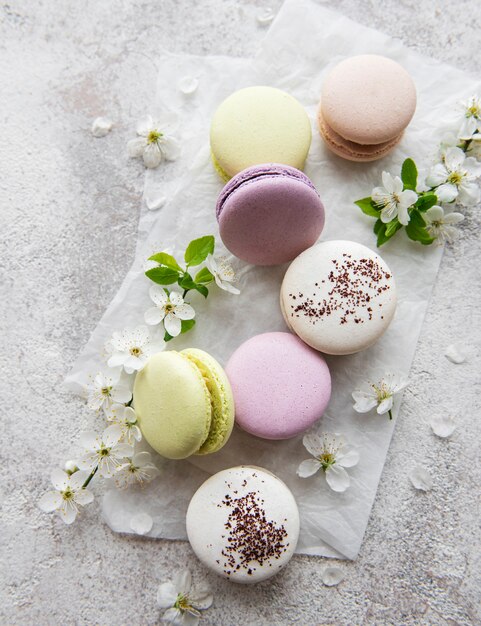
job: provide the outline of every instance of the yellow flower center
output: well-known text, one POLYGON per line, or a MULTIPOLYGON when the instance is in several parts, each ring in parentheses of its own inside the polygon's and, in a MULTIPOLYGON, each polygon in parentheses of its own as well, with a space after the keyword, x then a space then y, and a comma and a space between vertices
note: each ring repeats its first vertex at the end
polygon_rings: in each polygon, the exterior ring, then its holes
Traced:
POLYGON ((152 144, 152 143, 156 143, 163 135, 164 134, 159 131, 155 130, 150 130, 148 135, 147 138, 147 143, 152 144))
POLYGON ((68 486, 66 490, 62 492, 62 496, 63 500, 68 501, 72 500, 74 495, 73 491, 72 491, 68 486))
POLYGON ((109 396, 112 389, 111 385, 110 387, 103 387, 101 390, 101 394, 105 396, 109 396))
POLYGON ((170 303, 169 303, 165 305, 165 311, 168 313, 172 311, 176 307, 170 303))
POLYGON ((464 177, 464 173, 457 171, 453 171, 448 177, 447 182, 448 182, 457 186, 459 185, 464 177))
POLYGON ((479 106, 475 104, 473 104, 467 109, 466 113, 466 117, 473 117, 477 118, 481 115, 481 110, 479 106))
POLYGON ((130 354, 137 357, 142 354, 142 350, 138 347, 133 347, 131 348, 130 349, 130 354))
POLYGON ((188 611, 191 612, 195 611, 190 603, 188 596, 181 593, 179 593, 175 602, 174 607, 175 608, 179 610, 183 613, 188 611))
POLYGON ((319 458, 322 468, 325 471, 330 467, 335 464, 335 456, 332 452, 324 451, 319 458))
POLYGON ((372 383, 372 387, 375 391, 378 403, 380 403, 391 396, 392 394, 390 390, 384 381, 378 386, 372 383))

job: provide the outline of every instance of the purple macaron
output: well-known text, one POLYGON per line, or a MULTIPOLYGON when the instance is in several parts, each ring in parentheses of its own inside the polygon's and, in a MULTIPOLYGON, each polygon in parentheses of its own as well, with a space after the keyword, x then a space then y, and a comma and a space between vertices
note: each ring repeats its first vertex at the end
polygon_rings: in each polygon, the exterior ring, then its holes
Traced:
POLYGON ((239 347, 230 358, 225 370, 231 384, 236 411, 235 420, 242 429, 252 434, 265 439, 278 440, 291 438, 305 431, 322 416, 329 402, 331 393, 331 379, 329 370, 324 358, 294 335, 282 332, 273 332, 254 336, 239 347))
POLYGON ((290 166, 268 163, 247 168, 232 178, 223 189, 217 201, 216 212, 221 238, 228 250, 237 257, 249 263, 259 265, 274 265, 289 262, 316 242, 324 226, 324 207, 313 184, 305 174, 290 166))

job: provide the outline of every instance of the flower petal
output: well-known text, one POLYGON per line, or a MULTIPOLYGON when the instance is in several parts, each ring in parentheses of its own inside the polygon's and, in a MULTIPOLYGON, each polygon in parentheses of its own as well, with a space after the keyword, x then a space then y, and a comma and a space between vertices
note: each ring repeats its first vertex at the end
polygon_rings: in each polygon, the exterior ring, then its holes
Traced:
POLYGON ((128 357, 127 353, 123 352, 119 352, 121 353, 115 353, 109 358, 107 363, 108 367, 114 368, 116 367, 123 366, 125 361, 128 357))
POLYGON ((155 325, 160 323, 165 316, 165 312, 157 307, 151 307, 145 312, 144 316, 144 320, 147 324, 151 325, 155 325))
POLYGON ((128 386, 124 385, 113 386, 111 393, 111 397, 114 402, 118 403, 123 404, 130 401, 132 397, 132 391, 128 386))
POLYGON ((429 423, 434 434, 441 438, 446 438, 452 435, 452 434, 456 428, 456 424, 451 416, 436 416, 431 419, 429 423))
POLYGON ((213 600, 213 596, 210 589, 207 584, 203 583, 196 585, 192 588, 189 596, 193 606, 197 609, 201 610, 205 610, 211 607, 213 600))
POLYGON ((52 471, 51 476, 51 481, 54 487, 58 491, 62 491, 66 489, 69 484, 69 475, 61 469, 57 468, 52 471))
POLYGON ((356 412, 361 413, 366 413, 370 411, 377 406, 377 397, 373 394, 369 394, 360 390, 355 390, 352 394, 352 396, 355 401, 355 403, 353 407, 356 412))
POLYGON ((439 163, 432 167, 426 180, 426 184, 431 187, 435 187, 442 184, 447 180, 449 173, 443 163, 439 163))
POLYGON ((379 405, 377 408, 377 414, 382 415, 389 412, 392 408, 393 404, 393 396, 389 396, 389 397, 384 399, 379 405))
POLYGON ((336 462, 343 467, 348 468, 353 467, 358 464, 360 456, 358 451, 350 446, 346 445, 342 449, 336 456, 336 462))
POLYGON ((162 152, 165 159, 169 161, 173 161, 177 159, 180 155, 181 151, 181 147, 179 142, 173 137, 164 135, 161 139, 160 148, 162 152))
POLYGON ((136 131, 139 136, 147 137, 151 130, 155 129, 155 124, 153 119, 151 115, 146 115, 137 122, 136 131))
POLYGON ((184 302, 182 295, 177 291, 174 290, 170 292, 169 297, 170 302, 176 307, 180 305, 184 302))
POLYGON ((102 437, 102 441, 106 447, 111 447, 115 445, 120 439, 122 435, 122 429, 119 425, 115 424, 107 427, 103 432, 102 437))
POLYGON ((320 462, 316 459, 307 459, 300 463, 299 467, 297 469, 297 475, 302 478, 307 478, 315 474, 321 467, 320 462))
POLYGON ((164 289, 157 285, 155 285, 150 287, 149 291, 149 295, 152 300, 156 305, 163 308, 168 301, 168 297, 164 289))
POLYGON ((81 446, 87 450, 96 450, 100 445, 100 438, 99 434, 93 431, 88 431, 80 433, 79 440, 81 446))
POLYGON ((304 435, 303 440, 303 444, 306 449, 312 456, 317 457, 322 453, 323 449, 323 442, 318 434, 311 433, 304 435))
POLYGON ((63 499, 61 495, 58 491, 49 491, 42 496, 39 500, 38 505, 41 510, 45 512, 51 512, 58 509, 61 506, 63 499))
POLYGON ((143 161, 145 166, 150 169, 154 169, 158 167, 162 161, 163 156, 156 142, 148 144, 144 149, 142 155, 143 157, 143 161))
POLYGON ((92 492, 86 489, 82 489, 77 492, 76 493, 74 498, 76 503, 83 506, 93 502, 94 498, 94 496, 92 492))
POLYGON ((424 215, 425 219, 430 223, 437 221, 442 221, 444 217, 444 211, 442 207, 437 205, 434 205, 427 210, 424 215))
POLYGON ((134 158, 141 157, 143 154, 144 149, 146 145, 146 140, 140 137, 130 140, 127 144, 127 148, 128 154, 130 158, 134 158))
POLYGON ((443 202, 450 202, 454 200, 458 195, 458 190, 456 186, 450 183, 446 183, 439 186, 435 191, 438 201, 443 202))
POLYGON ((115 457, 120 458, 132 458, 134 451, 133 446, 125 443, 120 443, 113 447, 111 452, 115 457))
POLYGON ((444 156, 444 160, 446 167, 449 171, 456 171, 460 169, 463 164, 466 157, 464 152, 461 148, 455 147, 449 147, 445 152, 444 156))
POLYGON ((183 593, 185 595, 189 594, 190 590, 192 586, 192 579, 190 571, 185 569, 180 571, 175 574, 172 581, 175 587, 179 593, 183 593))
POLYGON ((172 313, 166 315, 164 322, 164 326, 167 332, 173 337, 175 337, 179 335, 181 331, 181 320, 172 313))
POLYGON ((228 292, 236 295, 240 294, 240 290, 232 285, 233 284, 225 280, 220 280, 216 275, 215 280, 216 284, 222 289, 228 292))
POLYGON ((189 320, 195 318, 195 312, 192 306, 188 304, 182 304, 178 306, 177 305, 173 313, 175 316, 182 320, 189 320))
POLYGON ((60 509, 59 509, 58 513, 63 522, 68 525, 73 523, 75 521, 78 511, 77 507, 69 502, 67 505, 60 509))
POLYGON ((69 485, 72 490, 76 491, 82 488, 82 486, 89 475, 88 472, 82 471, 77 471, 70 476, 69 485))
POLYGON ((383 171, 382 174, 382 182, 385 189, 389 194, 392 194, 395 190, 395 180, 389 172, 383 171))
POLYGON ((325 473, 326 481, 332 490, 338 492, 344 492, 350 485, 350 478, 344 468, 339 465, 333 464, 325 473))
POLYGON ((185 622, 184 617, 189 614, 181 614, 180 610, 172 607, 166 610, 163 615, 162 620, 167 623, 172 624, 185 626, 185 622))
POLYGON ((458 189, 459 194, 458 197, 458 201, 465 206, 472 206, 477 205, 481 198, 481 191, 477 183, 473 182, 464 182, 458 189))

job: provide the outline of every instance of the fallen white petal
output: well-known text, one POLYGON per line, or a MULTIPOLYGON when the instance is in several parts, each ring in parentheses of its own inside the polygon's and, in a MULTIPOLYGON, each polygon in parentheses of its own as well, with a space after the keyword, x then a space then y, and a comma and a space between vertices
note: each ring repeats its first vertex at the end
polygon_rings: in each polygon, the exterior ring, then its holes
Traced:
POLYGON ((91 128, 91 132, 93 136, 98 138, 106 136, 111 130, 113 125, 112 121, 108 118, 104 117, 99 117, 94 120, 91 128))
POLYGON ((410 480, 413 485, 417 490, 428 491, 432 489, 433 485, 433 481, 431 476, 427 470, 421 466, 416 466, 411 472, 409 476, 410 480))
POLYGON ((334 586, 340 583, 344 578, 343 572, 340 568, 336 567, 327 567, 322 574, 322 582, 327 586, 334 586))
POLYGON ((454 431, 456 429, 456 425, 452 417, 448 416, 436 416, 431 419, 429 423, 434 434, 442 438, 446 438, 450 436, 454 431))
POLYGON ((257 20, 259 24, 263 26, 268 24, 274 20, 275 14, 272 8, 268 7, 260 10, 257 15, 257 20))
POLYGON ((454 344, 450 344, 446 349, 444 354, 448 360, 455 364, 460 364, 466 361, 466 355, 462 349, 458 346, 454 344))
POLYGON ((131 518, 130 523, 130 527, 135 533, 139 535, 143 535, 147 533, 152 529, 153 525, 153 520, 149 514, 145 513, 137 513, 131 518))
POLYGON ((193 77, 189 76, 183 76, 178 82, 178 87, 181 92, 186 95, 193 94, 197 89, 199 84, 199 80, 193 77))
POLYGON ((146 195, 145 200, 146 205, 149 210, 154 211, 159 209, 164 206, 167 200, 166 196, 157 194, 156 195, 152 194, 153 195, 146 195))

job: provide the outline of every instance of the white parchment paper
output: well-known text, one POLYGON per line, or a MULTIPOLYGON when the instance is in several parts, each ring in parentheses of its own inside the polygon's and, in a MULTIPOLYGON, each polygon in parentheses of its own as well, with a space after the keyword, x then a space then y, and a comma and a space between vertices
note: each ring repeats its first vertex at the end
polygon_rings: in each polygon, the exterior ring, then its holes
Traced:
MULTIPOLYGON (((114 330, 143 323, 143 314, 149 305, 149 282, 143 274, 144 260, 153 252, 168 247, 181 251, 193 237, 211 233, 218 235, 214 204, 222 186, 210 163, 208 136, 210 119, 217 105, 231 92, 246 85, 267 84, 287 90, 306 107, 313 124, 313 140, 305 171, 314 182, 326 207, 326 225, 320 239, 352 239, 374 248, 373 221, 352 205, 354 200, 369 195, 384 169, 396 174, 407 155, 427 169, 436 157, 438 143, 460 101, 481 89, 481 83, 464 73, 406 49, 401 43, 305 0, 288 0, 278 15, 254 60, 165 55, 161 60, 158 88, 158 108, 176 108, 182 121, 183 161, 185 169, 181 176, 164 187, 162 171, 147 173, 145 196, 154 197, 165 190, 167 201, 159 212, 142 212, 137 259, 66 381, 79 394, 89 375, 98 371, 104 342, 114 330), (372 164, 349 163, 331 154, 322 143, 314 123, 322 81, 327 71, 344 57, 364 53, 380 53, 399 61, 413 76, 419 94, 415 117, 394 153, 372 164), (182 74, 199 78, 199 90, 186 98, 176 85, 182 74)), ((149 536, 185 539, 185 512, 191 495, 209 474, 240 463, 264 466, 284 480, 297 498, 301 517, 300 553, 355 558, 359 551, 395 424, 399 416, 399 402, 394 406, 394 421, 375 415, 360 415, 353 412, 351 393, 358 383, 376 371, 408 373, 442 254, 438 246, 421 247, 400 234, 380 251, 396 277, 399 305, 391 327, 376 345, 357 355, 327 358, 333 378, 333 394, 328 410, 315 428, 344 434, 362 455, 359 465, 351 470, 351 487, 343 495, 330 492, 320 475, 307 479, 298 478, 294 470, 307 455, 300 437, 284 442, 263 441, 236 429, 226 447, 215 455, 177 462, 157 460, 164 470, 164 476, 143 490, 111 491, 104 498, 104 516, 115 531, 130 532, 131 515, 143 510, 155 520, 149 536)), ((286 267, 258 268, 233 260, 239 270, 241 295, 237 297, 213 289, 207 301, 195 294, 190 300, 197 312, 197 328, 168 345, 174 350, 193 345, 208 351, 224 364, 241 342, 258 333, 286 329, 279 308, 279 289, 286 267)))

